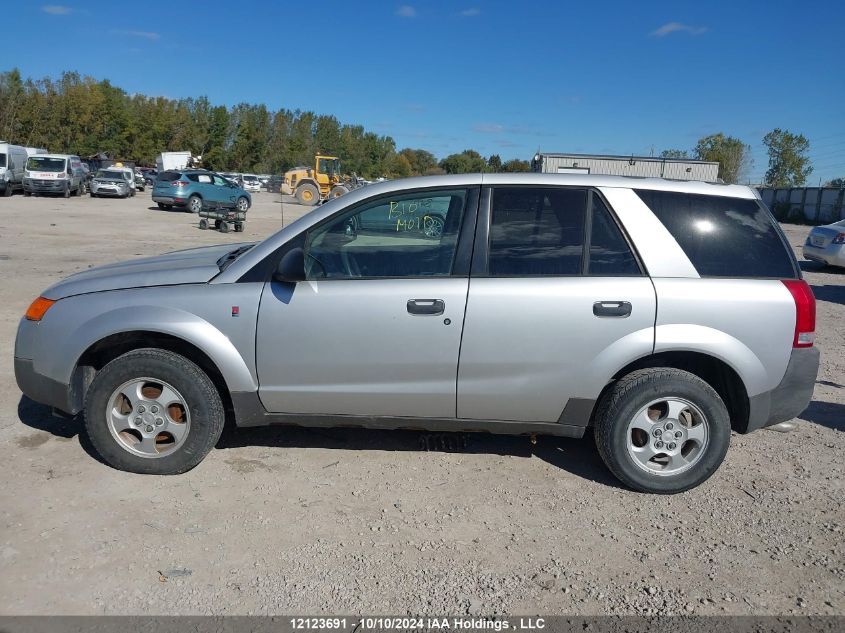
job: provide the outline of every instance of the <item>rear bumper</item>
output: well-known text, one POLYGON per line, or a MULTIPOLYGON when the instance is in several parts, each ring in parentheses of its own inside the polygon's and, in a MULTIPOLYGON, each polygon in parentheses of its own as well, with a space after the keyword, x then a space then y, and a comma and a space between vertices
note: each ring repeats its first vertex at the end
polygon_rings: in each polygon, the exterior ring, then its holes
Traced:
POLYGON ((845 245, 831 245, 826 248, 816 247, 805 243, 803 250, 804 257, 810 260, 817 261, 828 265, 845 267, 845 245))
POLYGON ((773 390, 749 398, 749 420, 746 433, 792 419, 801 413, 808 405, 812 397, 819 366, 820 356, 818 349, 813 347, 793 349, 785 374, 779 385, 773 390))
POLYGON ((68 413, 73 413, 69 395, 70 391, 69 385, 54 380, 36 372, 32 360, 15 357, 14 362, 15 375, 18 386, 23 394, 36 402, 47 405, 68 413))
POLYGON ((154 202, 168 205, 177 206, 183 205, 187 204, 187 199, 183 198, 178 198, 170 196, 160 195, 153 193, 152 195, 152 199, 154 202))

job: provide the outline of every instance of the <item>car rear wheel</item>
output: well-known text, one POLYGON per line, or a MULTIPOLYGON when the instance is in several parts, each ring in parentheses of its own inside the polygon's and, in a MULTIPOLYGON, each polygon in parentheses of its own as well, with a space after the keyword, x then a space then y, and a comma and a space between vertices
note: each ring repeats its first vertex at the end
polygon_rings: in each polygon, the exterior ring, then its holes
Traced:
POLYGON ((88 391, 85 404, 85 428, 92 445, 103 460, 112 467, 130 472, 162 475, 183 473, 196 466, 215 445, 223 429, 225 415, 220 395, 209 377, 195 364, 181 355, 160 349, 147 348, 129 352, 113 360, 98 372, 88 391))
POLYGON ((188 204, 186 210, 191 213, 199 213, 202 209, 202 199, 197 195, 192 195, 189 199, 188 204))
POLYGON ((682 492, 701 484, 715 472, 725 457, 729 444, 731 429, 729 415, 723 401, 712 387, 694 374, 673 368, 652 368, 635 371, 614 383, 602 398, 595 416, 595 441, 603 460, 616 477, 631 488, 644 492, 667 494, 682 492))

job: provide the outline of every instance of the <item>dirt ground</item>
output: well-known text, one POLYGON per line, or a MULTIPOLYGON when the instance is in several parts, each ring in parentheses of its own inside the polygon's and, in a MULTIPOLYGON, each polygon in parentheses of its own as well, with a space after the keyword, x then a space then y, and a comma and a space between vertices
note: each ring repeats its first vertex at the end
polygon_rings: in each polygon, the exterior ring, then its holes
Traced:
MULTIPOLYGON (((218 447, 193 472, 177 477, 138 476, 113 470, 93 458, 76 421, 64 421, 21 397, 13 376, 13 345, 17 323, 30 301, 52 282, 92 265, 199 245, 263 238, 305 209, 266 193, 258 194, 244 235, 198 230, 195 216, 151 208, 148 191, 131 200, 0 198, 0 340, 5 361, 0 364, 0 444, 3 454, 0 496, 0 614, 238 614, 329 613, 760 614, 845 614, 844 476, 845 472, 845 272, 802 264, 818 300, 817 342, 824 358, 813 400, 793 433, 762 432, 733 438, 725 464, 705 486, 675 497, 642 495, 620 488, 601 463, 592 440, 541 439, 533 450, 526 438, 472 436, 465 452, 421 452, 419 433, 275 428, 226 432, 218 447)), ((785 226, 791 244, 799 250, 808 227, 785 226)))

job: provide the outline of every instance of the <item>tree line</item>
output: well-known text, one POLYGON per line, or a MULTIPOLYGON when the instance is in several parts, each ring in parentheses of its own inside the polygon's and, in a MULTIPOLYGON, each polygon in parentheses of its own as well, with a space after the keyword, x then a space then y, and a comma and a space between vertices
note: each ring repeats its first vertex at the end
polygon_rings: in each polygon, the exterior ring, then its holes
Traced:
POLYGON ((143 165, 152 165, 160 151, 186 151, 202 156, 204 167, 221 171, 281 173, 296 165, 311 165, 317 152, 340 156, 345 171, 370 178, 381 176, 391 178, 419 175, 473 171, 527 171, 528 161, 511 160, 503 162, 497 154, 485 159, 472 149, 439 160, 427 150, 410 148, 398 150, 393 138, 366 130, 363 126, 343 123, 333 116, 306 111, 282 109, 273 112, 265 106, 243 103, 230 107, 212 104, 206 97, 178 99, 131 94, 105 80, 98 81, 74 72, 65 72, 57 79, 26 79, 16 69, 0 73, 0 140, 88 157, 102 152, 143 165))
MULTIPOLYGON (((68 71, 56 79, 24 79, 17 69, 0 73, 0 140, 85 156, 101 153, 151 166, 159 152, 186 150, 203 157, 203 166, 220 171, 280 173, 296 165, 311 165, 317 152, 340 156, 345 171, 369 178, 384 176, 389 178, 447 173, 530 171, 530 162, 518 159, 504 160, 496 154, 485 157, 471 148, 439 160, 426 149, 405 148, 398 151, 393 138, 366 130, 364 126, 342 123, 335 117, 307 111, 281 109, 273 112, 264 105, 243 103, 230 107, 211 104, 207 97, 177 99, 131 94, 105 80, 100 81, 68 71)), ((778 187, 803 186, 812 170, 809 157, 809 141, 802 135, 775 128, 763 138, 770 159, 763 183, 778 187)), ((721 132, 702 137, 692 149, 666 149, 660 156, 668 158, 690 158, 720 162, 720 178, 729 183, 747 182, 752 165, 750 145, 721 132)), ((842 178, 827 184, 841 187, 842 178)))

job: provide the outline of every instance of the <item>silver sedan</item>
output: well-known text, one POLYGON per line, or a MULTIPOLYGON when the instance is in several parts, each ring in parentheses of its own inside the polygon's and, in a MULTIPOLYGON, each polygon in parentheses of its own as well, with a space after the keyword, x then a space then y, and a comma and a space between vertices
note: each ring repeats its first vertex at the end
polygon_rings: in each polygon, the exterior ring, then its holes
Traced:
POLYGON ((845 267, 845 219, 834 223, 813 228, 808 236, 803 248, 803 254, 806 259, 817 261, 832 266, 845 267))

